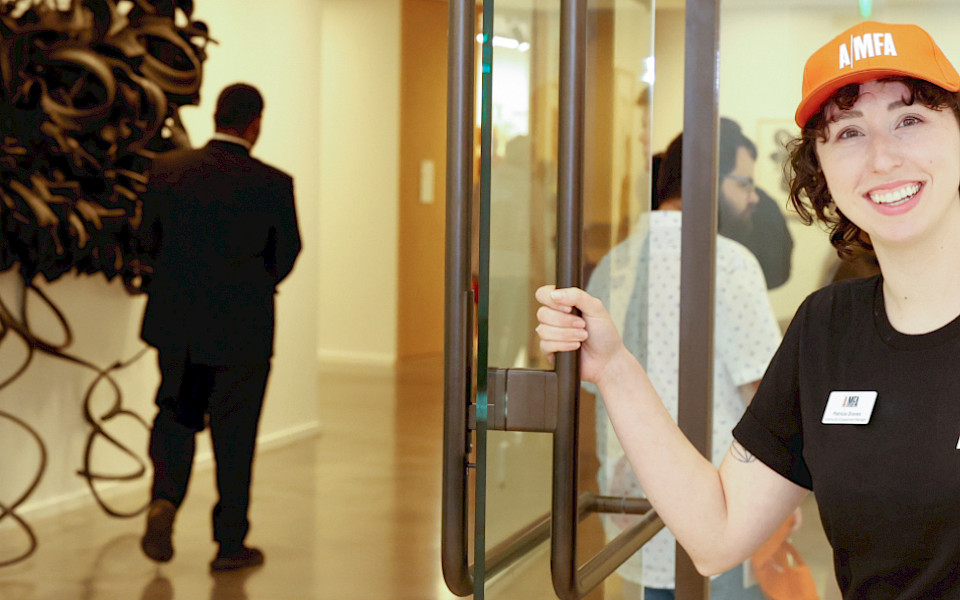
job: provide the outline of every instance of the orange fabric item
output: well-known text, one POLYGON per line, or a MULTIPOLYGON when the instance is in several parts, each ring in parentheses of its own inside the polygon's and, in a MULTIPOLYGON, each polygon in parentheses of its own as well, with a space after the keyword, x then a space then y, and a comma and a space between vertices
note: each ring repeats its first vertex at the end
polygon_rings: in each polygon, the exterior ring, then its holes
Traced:
POLYGON ((754 575, 764 595, 770 600, 819 600, 819 595, 811 571, 793 545, 787 541, 795 521, 795 517, 791 516, 754 554, 751 558, 754 575))
POLYGON ((815 52, 808 60, 804 69, 802 97, 794 118, 801 129, 832 94, 847 84, 865 82, 892 76, 905 76, 927 81, 949 91, 960 91, 960 76, 929 34, 920 27, 910 24, 890 24, 868 21, 851 27, 815 52))

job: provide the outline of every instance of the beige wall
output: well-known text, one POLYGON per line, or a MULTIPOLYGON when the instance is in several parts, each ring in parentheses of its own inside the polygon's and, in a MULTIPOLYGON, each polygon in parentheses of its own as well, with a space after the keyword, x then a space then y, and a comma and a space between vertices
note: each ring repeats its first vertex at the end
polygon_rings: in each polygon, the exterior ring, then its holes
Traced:
POLYGON ((664 151, 674 137, 682 130, 683 116, 684 30, 684 11, 680 9, 656 10, 655 19, 655 35, 654 39, 656 79, 653 89, 653 124, 651 132, 653 153, 664 151))
POLYGON ((398 280, 403 282, 398 291, 397 334, 397 353, 399 360, 443 353, 444 316, 446 122, 447 36, 449 5, 445 0, 403 0, 402 36, 401 145, 399 149, 399 197, 398 280), (433 178, 429 177, 430 168, 424 165, 433 165, 433 178))
POLYGON ((319 355, 323 362, 391 366, 396 358, 398 201, 400 10, 400 0, 323 0, 321 26, 317 35, 320 41, 320 238, 323 243, 319 258, 319 355))

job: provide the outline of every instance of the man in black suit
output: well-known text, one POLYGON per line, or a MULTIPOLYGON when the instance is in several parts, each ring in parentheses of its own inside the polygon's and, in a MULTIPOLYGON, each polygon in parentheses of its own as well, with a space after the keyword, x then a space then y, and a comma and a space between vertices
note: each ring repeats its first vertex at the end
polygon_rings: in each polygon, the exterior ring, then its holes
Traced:
POLYGON ((159 409, 152 428, 149 451, 154 467, 152 496, 141 546, 148 558, 164 563, 173 557, 172 533, 175 514, 187 491, 195 449, 195 434, 210 426, 216 464, 219 499, 213 511, 213 536, 220 549, 211 564, 211 571, 233 570, 262 564, 263 552, 243 544, 249 528, 247 516, 257 429, 273 349, 275 288, 290 272, 301 247, 290 176, 249 156, 260 130, 263 101, 259 92, 249 85, 237 84, 224 88, 218 99, 215 117, 216 132, 209 143, 201 149, 177 150, 158 155, 153 162, 147 191, 143 195, 143 220, 139 236, 146 260, 154 271, 145 286, 148 296, 141 336, 158 350, 161 379, 156 401, 159 409))

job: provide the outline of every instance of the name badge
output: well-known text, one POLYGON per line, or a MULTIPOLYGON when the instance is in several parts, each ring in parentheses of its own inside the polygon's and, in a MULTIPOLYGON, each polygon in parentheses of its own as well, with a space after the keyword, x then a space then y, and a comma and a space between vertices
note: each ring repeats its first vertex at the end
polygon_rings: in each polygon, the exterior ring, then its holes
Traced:
POLYGON ((877 391, 835 391, 830 394, 821 422, 825 424, 840 424, 861 425, 869 423, 877 396, 877 391))

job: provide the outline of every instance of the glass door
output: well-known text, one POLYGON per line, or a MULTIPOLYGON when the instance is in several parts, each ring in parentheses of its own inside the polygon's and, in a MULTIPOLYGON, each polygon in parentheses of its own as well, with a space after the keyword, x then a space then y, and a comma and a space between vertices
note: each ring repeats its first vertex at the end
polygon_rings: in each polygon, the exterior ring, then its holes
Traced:
MULTIPOLYGON (((616 567, 610 560, 591 560, 607 543, 599 511, 645 513, 646 539, 661 525, 643 500, 605 497, 600 481, 600 463, 617 443, 607 424, 598 420, 593 397, 577 395, 576 372, 566 399, 557 399, 558 379, 541 357, 536 339, 534 289, 565 276, 569 285, 585 285, 601 256, 643 227, 643 215, 649 210, 653 16, 651 4, 632 0, 593 2, 490 0, 475 7, 451 6, 451 45, 459 35, 468 35, 476 42, 468 49, 451 51, 451 73, 466 74, 466 64, 476 65, 472 86, 450 87, 451 116, 449 150, 448 195, 470 196, 473 201, 448 204, 448 244, 456 258, 448 258, 447 274, 460 282, 447 292, 458 319, 448 319, 448 361, 469 365, 469 375, 448 380, 448 397, 459 398, 447 418, 448 464, 466 469, 448 478, 464 482, 466 492, 446 505, 463 504, 462 519, 445 517, 444 529, 455 528, 457 541, 465 542, 467 552, 444 547, 446 583, 455 593, 494 598, 606 597, 601 581, 616 567), (558 218, 558 204, 576 202, 576 220, 558 218), (470 133, 454 122, 470 113, 470 101, 476 106, 470 133), (472 16, 477 26, 470 34, 456 34, 458 23, 465 31, 472 16), (558 250, 575 245, 558 270, 558 250), (449 236, 469 228, 469 243, 449 236), (567 413, 567 424, 562 426, 559 412, 567 413)), ((618 563, 640 546, 639 527, 608 552, 618 563)))

